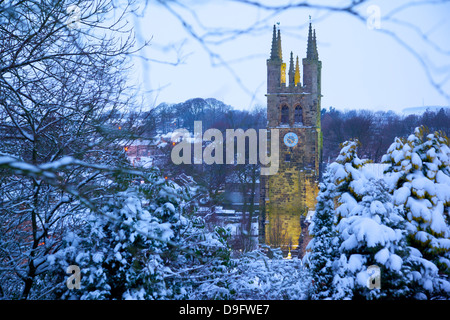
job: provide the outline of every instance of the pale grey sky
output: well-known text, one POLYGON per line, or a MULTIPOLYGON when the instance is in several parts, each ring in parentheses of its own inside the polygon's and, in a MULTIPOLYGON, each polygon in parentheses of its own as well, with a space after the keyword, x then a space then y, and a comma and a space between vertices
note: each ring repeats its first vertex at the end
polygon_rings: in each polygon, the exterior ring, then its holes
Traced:
MULTIPOLYGON (((448 98, 450 92, 450 18, 450 2, 443 5, 412 6, 390 17, 405 22, 401 25, 383 17, 407 1, 372 1, 362 6, 359 10, 365 16, 369 14, 366 10, 369 5, 377 5, 381 13, 380 30, 372 30, 362 21, 347 13, 331 12, 302 8, 287 10, 278 14, 251 6, 222 0, 184 1, 192 11, 175 6, 176 12, 191 25, 196 33, 203 36, 205 31, 223 31, 248 28, 255 25, 255 29, 217 45, 212 44, 207 47, 229 64, 226 68, 218 60, 211 57, 202 45, 190 35, 175 16, 162 6, 149 1, 144 17, 134 17, 139 37, 152 38, 151 45, 143 53, 150 61, 136 60, 135 74, 146 90, 154 90, 149 97, 149 105, 156 105, 162 102, 175 103, 198 97, 219 99, 237 108, 244 109, 256 104, 265 106, 266 80, 266 60, 269 56, 273 24, 280 22, 284 63, 288 63, 290 51, 301 60, 306 54, 306 40, 309 14, 317 33, 319 57, 322 62, 322 108, 332 106, 339 109, 393 110, 399 112, 405 108, 426 105, 450 105, 448 98), (414 49, 427 64, 434 81, 448 80, 444 87, 447 98, 440 94, 433 88, 421 63, 399 42, 386 33, 393 31, 398 35, 399 39, 414 49), (440 47, 435 48, 418 35, 407 23, 418 28, 440 47), (182 64, 172 65, 179 57, 182 57, 182 64)), ((337 5, 340 1, 320 1, 330 5, 337 5)), ((223 32, 219 37, 202 38, 208 40, 223 39, 223 32)), ((265 1, 271 5, 290 1, 265 1)))

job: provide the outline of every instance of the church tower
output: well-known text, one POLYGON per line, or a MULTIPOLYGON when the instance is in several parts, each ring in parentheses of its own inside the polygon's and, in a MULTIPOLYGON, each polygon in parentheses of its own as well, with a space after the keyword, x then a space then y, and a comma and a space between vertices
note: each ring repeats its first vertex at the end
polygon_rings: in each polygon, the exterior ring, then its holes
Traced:
POLYGON ((286 63, 283 63, 280 30, 274 25, 270 57, 267 61, 267 102, 268 134, 272 128, 279 130, 279 168, 277 174, 265 176, 261 175, 260 212, 260 242, 275 247, 280 247, 285 250, 296 249, 302 242, 302 236, 305 232, 301 226, 308 212, 314 210, 318 187, 322 148, 322 142, 320 118, 321 114, 321 64, 319 60, 315 33, 310 22, 309 26, 306 57, 302 60, 303 72, 303 82, 301 82, 301 75, 298 55, 295 60, 292 51, 289 57, 289 66, 288 75, 286 79, 286 63))

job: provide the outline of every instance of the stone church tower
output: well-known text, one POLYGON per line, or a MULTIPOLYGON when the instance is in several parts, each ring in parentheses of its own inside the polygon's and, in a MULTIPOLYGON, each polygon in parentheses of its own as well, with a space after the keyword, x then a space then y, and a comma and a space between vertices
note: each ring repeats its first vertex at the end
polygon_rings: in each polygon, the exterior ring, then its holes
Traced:
POLYGON ((279 170, 275 175, 261 176, 260 209, 260 242, 275 247, 280 247, 284 250, 301 248, 305 243, 304 239, 308 231, 301 227, 308 212, 314 210, 316 197, 318 192, 322 147, 321 122, 321 62, 318 57, 315 31, 309 23, 306 58, 302 59, 303 71, 303 82, 301 82, 301 75, 298 56, 294 59, 293 52, 290 53, 288 75, 286 79, 286 63, 283 63, 280 30, 274 26, 270 57, 267 61, 267 107, 268 129, 279 129, 279 170))

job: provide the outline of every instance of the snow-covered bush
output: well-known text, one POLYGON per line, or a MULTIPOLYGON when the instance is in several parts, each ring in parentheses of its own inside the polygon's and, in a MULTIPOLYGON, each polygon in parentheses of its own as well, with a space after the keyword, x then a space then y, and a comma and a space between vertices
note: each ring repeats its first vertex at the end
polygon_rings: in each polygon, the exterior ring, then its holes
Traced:
POLYGON ((313 279, 320 282, 312 285, 311 298, 351 299, 360 298, 369 299, 396 298, 436 299, 450 298, 450 229, 449 225, 450 189, 450 152, 448 138, 438 131, 430 135, 425 127, 419 127, 406 139, 396 138, 382 159, 388 165, 384 177, 378 180, 364 167, 364 161, 357 157, 358 141, 345 142, 339 155, 334 163, 330 165, 319 194, 316 213, 309 231, 314 237, 309 246, 310 251, 305 261, 308 265, 313 279), (369 271, 372 265, 380 268, 381 288, 371 287, 368 282, 371 278, 369 271))
POLYGON ((365 180, 364 187, 357 196, 362 198, 359 202, 347 197, 345 205, 337 208, 338 215, 346 215, 339 222, 336 228, 339 234, 340 247, 339 251, 341 255, 336 267, 337 274, 335 280, 335 298, 345 298, 347 289, 341 290, 340 285, 347 286, 352 283, 352 298, 378 299, 383 298, 405 298, 410 294, 406 284, 408 278, 410 257, 405 238, 404 221, 400 210, 392 204, 391 197, 383 181, 365 180), (368 284, 370 276, 370 266, 379 267, 381 272, 381 288, 370 288, 368 284))
POLYGON ((408 242, 411 246, 415 265, 412 286, 416 293, 416 298, 433 298, 450 297, 450 219, 449 215, 450 203, 450 151, 448 138, 442 133, 436 132, 431 135, 425 127, 419 127, 406 139, 396 139, 381 160, 389 165, 385 178, 393 195, 393 203, 404 210, 407 222, 408 242))
POLYGON ((232 259, 227 272, 217 276, 204 283, 194 293, 191 298, 196 299, 215 299, 252 300, 303 300, 307 298, 306 292, 310 282, 309 275, 304 269, 300 260, 296 258, 290 259, 283 259, 281 252, 276 252, 280 250, 272 248, 273 257, 269 258, 267 253, 260 249, 248 252, 237 258, 232 259))
POLYGON ((106 196, 99 212, 92 212, 85 221, 85 229, 77 236, 71 235, 68 239, 65 254, 54 259, 61 264, 61 260, 79 266, 81 270, 81 290, 63 291, 63 298, 91 299, 186 299, 199 286, 210 277, 214 277, 216 272, 221 272, 227 263, 229 254, 223 230, 218 229, 213 232, 207 232, 201 219, 190 215, 185 209, 185 201, 189 199, 187 191, 163 179, 156 168, 148 175, 148 181, 139 187, 129 189, 123 192, 106 196))
POLYGON ((330 165, 318 199, 316 212, 310 232, 316 237, 311 241, 308 257, 312 275, 319 283, 314 283, 311 297, 318 299, 328 298, 335 299, 373 299, 406 297, 409 292, 405 284, 407 280, 409 255, 405 240, 404 222, 400 210, 392 204, 392 199, 384 182, 376 180, 363 167, 365 161, 358 158, 357 153, 358 141, 347 141, 342 145, 342 149, 336 161, 330 165), (377 266, 381 271, 381 289, 368 287, 371 266, 377 266))

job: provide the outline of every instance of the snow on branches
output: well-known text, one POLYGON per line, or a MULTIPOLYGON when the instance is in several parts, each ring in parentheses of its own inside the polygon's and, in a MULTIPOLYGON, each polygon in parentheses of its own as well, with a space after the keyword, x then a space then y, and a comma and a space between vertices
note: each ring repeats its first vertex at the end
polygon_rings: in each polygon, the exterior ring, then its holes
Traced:
POLYGON ((401 298, 448 298, 450 294, 449 271, 450 234, 449 229, 450 169, 448 139, 441 133, 428 134, 422 126, 406 139, 396 139, 383 158, 383 162, 388 165, 385 175, 377 180, 365 166, 367 162, 358 158, 357 153, 358 141, 348 141, 342 144, 342 149, 335 162, 329 165, 318 198, 316 212, 309 231, 314 237, 309 246, 310 251, 305 260, 313 273, 312 298, 351 299, 358 297, 366 299, 401 298), (381 269, 381 281, 379 289, 369 286, 371 265, 381 269))

